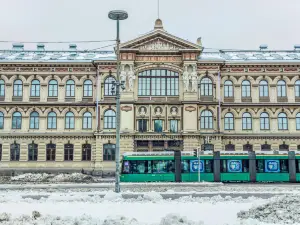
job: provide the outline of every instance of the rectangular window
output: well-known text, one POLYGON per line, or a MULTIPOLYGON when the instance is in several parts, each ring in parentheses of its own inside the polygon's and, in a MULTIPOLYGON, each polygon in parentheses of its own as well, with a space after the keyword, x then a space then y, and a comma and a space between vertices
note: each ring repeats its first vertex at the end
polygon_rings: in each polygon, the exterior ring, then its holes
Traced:
POLYGON ((139 119, 141 120, 138 120, 138 126, 139 132, 147 132, 147 120, 143 119, 139 119))
POLYGON ((252 128, 252 119, 250 118, 243 118, 242 121, 242 126, 243 130, 251 130, 252 128))
POLYGON ((103 161, 115 161, 115 154, 116 148, 115 144, 104 144, 103 149, 103 161))
POLYGON ((155 173, 174 173, 175 171, 175 165, 174 161, 170 160, 153 160, 152 163, 152 172, 155 173))
POLYGON ((260 129, 263 130, 269 130, 270 129, 269 120, 268 118, 260 118, 260 129))
POLYGON ((162 132, 163 128, 163 121, 161 120, 154 120, 154 132, 160 132, 158 133, 162 132))
POLYGON ((300 118, 296 118, 296 129, 299 130, 300 130, 300 118))
POLYGON ((234 128, 234 122, 233 118, 225 118, 225 130, 233 130, 234 128))
POLYGON ((178 131, 178 120, 170 120, 170 132, 175 133, 179 132, 178 131))

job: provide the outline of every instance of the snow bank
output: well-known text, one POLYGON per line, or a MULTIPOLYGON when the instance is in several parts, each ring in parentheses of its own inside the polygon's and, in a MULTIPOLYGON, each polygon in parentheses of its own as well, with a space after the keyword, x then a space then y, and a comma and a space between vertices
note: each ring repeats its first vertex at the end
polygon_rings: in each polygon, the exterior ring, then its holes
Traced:
POLYGON ((90 183, 92 182, 96 182, 100 179, 92 176, 79 173, 65 174, 61 174, 57 175, 44 173, 26 173, 24 174, 12 177, 10 179, 11 182, 23 182, 27 183, 32 182, 48 182, 52 183, 67 182, 86 182, 90 183))
POLYGON ((270 223, 293 224, 300 224, 300 200, 299 195, 291 195, 293 196, 288 196, 273 198, 276 199, 268 203, 257 207, 252 208, 247 211, 242 211, 238 213, 238 217, 242 219, 247 219, 251 218, 263 222, 270 223))
POLYGON ((156 202, 162 200, 163 200, 163 198, 159 193, 152 191, 153 192, 144 193, 142 198, 145 200, 152 201, 152 202, 156 202))
MULTIPOLYGON (((5 218, 0 221, 2 225, 25 225, 29 224, 48 225, 88 225, 92 224, 103 225, 147 225, 138 221, 134 218, 130 219, 123 216, 112 216, 105 218, 107 219, 102 220, 85 215, 78 217, 72 218, 74 217, 64 217, 54 216, 48 215, 44 217, 41 216, 37 218, 33 216, 31 217, 27 215, 22 215, 18 217, 14 218, 9 214, 5 213, 1 213, 0 218, 5 218)), ((188 220, 186 217, 182 217, 176 214, 169 214, 162 218, 160 222, 155 224, 155 223, 150 225, 203 225, 203 222, 196 222, 188 220)), ((37 213, 39 212, 34 212, 37 213)))
POLYGON ((120 193, 116 193, 112 191, 108 191, 104 197, 103 198, 104 200, 113 201, 117 200, 122 199, 122 194, 120 193))

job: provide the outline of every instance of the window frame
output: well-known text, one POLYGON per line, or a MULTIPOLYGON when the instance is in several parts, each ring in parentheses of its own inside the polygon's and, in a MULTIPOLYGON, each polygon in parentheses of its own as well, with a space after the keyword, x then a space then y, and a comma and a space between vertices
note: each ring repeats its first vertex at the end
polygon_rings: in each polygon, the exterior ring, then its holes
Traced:
POLYGON ((267 81, 265 80, 261 80, 259 84, 259 97, 269 97, 269 86, 267 81), (264 83, 262 85, 262 82, 266 82, 264 83))
POLYGON ((226 80, 224 83, 224 98, 227 98, 234 97, 234 93, 233 82, 230 80, 226 80))
POLYGON ((0 128, 1 130, 4 129, 4 113, 0 111, 0 128))
POLYGON ((74 159, 74 146, 75 145, 71 144, 67 143, 69 144, 64 144, 64 161, 73 161, 74 159))
POLYGON ((224 117, 224 130, 234 130, 234 117, 233 113, 229 112, 227 112, 224 117), (228 117, 229 113, 230 115, 232 116, 228 117))
POLYGON ((56 161, 56 144, 55 144, 50 143, 46 145, 46 161, 56 161))
POLYGON ((138 131, 141 133, 147 132, 147 124, 148 120, 146 119, 138 119, 138 131))
POLYGON ((33 79, 35 80, 32 80, 31 84, 30 93, 30 97, 40 97, 40 81, 37 79, 33 79))
POLYGON ((5 86, 5 81, 1 79, 0 80, 0 97, 5 97, 5 88, 6 84, 5 86))
POLYGON ((116 82, 116 78, 114 76, 110 75, 109 76, 105 78, 104 83, 104 96, 114 96, 116 95, 116 91, 112 92, 113 87, 116 82))
POLYGON ((87 112, 84 113, 82 117, 82 124, 83 122, 82 127, 84 129, 92 129, 92 113, 87 111, 87 112), (89 116, 86 115, 89 114, 89 116))
POLYGON ((213 84, 212 80, 208 77, 203 77, 200 82, 200 96, 213 96, 213 84))
POLYGON ((269 114, 266 112, 262 112, 260 115, 260 130, 270 130, 270 121, 269 114), (263 117, 262 115, 264 114, 267 115, 263 117))
POLYGON ((252 115, 248 112, 244 112, 242 116, 242 130, 252 130, 252 121, 253 123, 252 119, 252 115), (246 117, 245 114, 249 114, 251 116, 247 117, 249 116, 246 117), (250 128, 249 129, 249 124, 250 124, 250 128), (250 120, 250 123, 249 122, 250 120))
POLYGON ((30 114, 29 129, 39 129, 39 113, 35 111, 31 112, 30 114), (35 114, 34 116, 32 115, 35 114), (33 128, 32 126, 33 123, 33 128))
POLYGON ((89 79, 88 79, 84 81, 83 86, 83 97, 93 97, 93 82, 89 79), (87 85, 87 82, 91 82, 89 83, 87 85))
POLYGON ((115 144, 107 143, 108 144, 103 144, 103 161, 115 161, 116 150, 116 146, 115 144), (105 154, 108 152, 105 150, 112 150, 112 154, 108 155, 110 154, 105 154), (108 157, 111 156, 111 158, 108 157))
POLYGON ((65 93, 65 97, 70 98, 75 97, 75 81, 72 79, 68 79, 70 80, 67 80, 66 84, 65 93))
POLYGON ((53 79, 51 79, 48 83, 48 97, 58 97, 58 84, 57 80, 53 79))
POLYGON ((104 113, 104 129, 116 129, 116 112, 112 109, 107 109, 104 113))
POLYGON ((279 80, 277 83, 277 97, 287 97, 286 82, 283 80, 279 80))
POLYGON ((48 113, 47 118, 47 129, 57 129, 57 114, 53 111, 52 111, 48 113), (49 119, 51 119, 51 125, 53 125, 54 123, 53 124, 54 121, 52 120, 56 120, 55 121, 55 127, 51 126, 50 128, 49 125, 49 119), (52 113, 56 116, 49 116, 49 114, 51 114, 52 113))
POLYGON ((22 129, 22 115, 19 111, 15 111, 12 115, 12 129, 22 129), (19 116, 15 116, 16 113, 18 113, 21 115, 19 116), (15 122, 15 127, 14 125, 15 122))
POLYGON ((179 131, 179 126, 178 128, 179 120, 177 119, 171 119, 170 122, 170 133, 178 133, 179 131), (175 129, 173 131, 172 129, 172 123, 175 123, 173 125, 175 125, 175 129))
POLYGON ((152 69, 150 70, 145 70, 139 73, 138 78, 138 96, 179 96, 179 73, 171 70, 163 69, 152 69))
POLYGON ((282 112, 280 113, 279 113, 277 117, 278 123, 278 130, 288 130, 288 118, 286 113, 282 112), (285 115, 284 117, 280 117, 280 115, 285 115), (284 126, 285 124, 286 126, 286 127, 284 126))
POLYGON ((243 80, 241 86, 242 86, 241 95, 242 93, 242 98, 250 98, 251 96, 251 82, 248 80, 243 80))
POLYGON ((20 144, 14 143, 10 145, 10 161, 19 161, 20 159, 20 144))
POLYGON ((65 116, 65 129, 75 129, 75 116, 73 112, 71 111, 70 111, 66 113, 65 116))
POLYGON ((28 161, 37 161, 38 159, 38 144, 32 143, 30 144, 28 144, 28 161))
POLYGON ((213 113, 209 110, 203 110, 200 115, 200 128, 203 129, 212 129, 214 128, 213 119, 213 113))
POLYGON ((300 99, 300 80, 298 80, 296 81, 294 87, 295 85, 295 97, 299 97, 300 99))
POLYGON ((92 155, 92 149, 91 144, 83 144, 82 147, 82 161, 91 161, 92 155))
POLYGON ((23 84, 22 80, 18 79, 16 79, 13 84, 13 96, 16 97, 23 97, 23 84))
POLYGON ((162 119, 155 119, 153 120, 154 128, 154 132, 158 133, 162 133, 164 129, 163 124, 164 126, 163 121, 162 119), (158 129, 158 126, 160 126, 160 129, 158 129))

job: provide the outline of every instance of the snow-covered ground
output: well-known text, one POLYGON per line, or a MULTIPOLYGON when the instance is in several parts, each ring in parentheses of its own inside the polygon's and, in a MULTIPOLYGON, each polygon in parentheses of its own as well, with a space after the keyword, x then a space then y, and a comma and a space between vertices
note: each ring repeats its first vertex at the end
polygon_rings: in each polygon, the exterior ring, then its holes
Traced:
MULTIPOLYGON (((216 196, 208 198, 194 198, 190 196, 182 197, 175 200, 167 199, 163 199, 159 193, 150 191, 142 193, 143 197, 132 199, 123 198, 121 194, 116 194, 111 191, 86 191, 82 190, 78 191, 70 190, 46 190, 42 191, 30 190, 14 191, 8 190, 4 191, 0 191, 0 224, 12 225, 35 224, 42 225, 46 224, 73 225, 91 225, 95 224, 102 225, 192 225, 200 224, 209 225, 263 225, 284 224, 280 220, 276 223, 265 215, 257 216, 258 211, 262 211, 263 205, 273 201, 278 202, 277 207, 282 203, 282 196, 273 197, 272 199, 263 199, 252 197, 245 199, 238 197, 237 198, 216 196), (239 213, 242 211, 247 211, 253 207, 259 207, 248 212, 239 213), (255 219, 259 218, 261 222, 255 219), (236 216, 240 215, 241 219, 236 216)), ((287 203, 292 204, 290 199, 287 203)), ((293 198, 298 198, 298 196, 293 196, 293 198)), ((276 210, 271 211, 276 214, 276 210)), ((284 206, 281 206, 281 212, 284 206)))

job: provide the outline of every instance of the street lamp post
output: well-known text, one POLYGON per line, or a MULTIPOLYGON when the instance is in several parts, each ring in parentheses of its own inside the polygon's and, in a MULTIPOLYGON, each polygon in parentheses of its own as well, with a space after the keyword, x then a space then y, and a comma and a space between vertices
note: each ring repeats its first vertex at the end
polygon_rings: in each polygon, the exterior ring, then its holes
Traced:
POLYGON ((120 88, 122 85, 120 82, 120 54, 119 47, 120 43, 119 32, 119 22, 120 20, 124 20, 128 18, 128 16, 127 12, 120 10, 109 11, 108 17, 113 20, 117 20, 117 35, 116 44, 117 64, 117 79, 115 84, 116 88, 116 158, 115 156, 116 164, 116 169, 115 180, 116 178, 115 185, 115 192, 118 193, 120 192, 120 140, 120 88))

